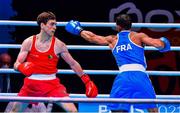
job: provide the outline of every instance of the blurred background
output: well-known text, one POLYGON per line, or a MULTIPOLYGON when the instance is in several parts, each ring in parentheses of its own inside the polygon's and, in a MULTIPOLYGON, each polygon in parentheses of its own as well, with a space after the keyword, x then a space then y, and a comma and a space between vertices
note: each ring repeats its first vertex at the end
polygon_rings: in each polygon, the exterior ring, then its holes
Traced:
MULTIPOLYGON (((135 0, 88 0, 90 1, 82 0, 13 0, 0 0, 0 20, 12 20, 31 21, 35 21, 38 14, 44 11, 52 11, 57 17, 57 22, 66 22, 72 19, 74 20, 78 20, 81 22, 114 22, 114 17, 119 13, 127 13, 132 15, 133 21, 135 23, 180 23, 180 6, 179 8, 180 1, 176 0, 166 1, 166 3, 162 0, 141 1, 135 0)), ((91 51, 69 50, 72 55, 81 65, 86 70, 90 69, 95 70, 119 70, 112 55, 110 50, 108 51, 91 51)), ((146 51, 146 57, 148 66, 147 70, 180 71, 180 52, 176 51, 177 52, 173 51, 165 53, 160 53, 156 51, 146 51)), ((39 28, 30 26, 0 26, 0 44, 21 44, 23 40, 32 35, 39 33, 39 28)), ((180 77, 176 76, 171 77, 169 76, 150 76, 155 89, 157 95, 180 95, 180 77)), ((180 29, 174 29, 170 28, 166 29, 138 28, 133 30, 139 32, 143 32, 147 33, 150 37, 158 38, 162 36, 166 36, 171 42, 172 46, 180 46, 180 29)), ((5 92, 18 93, 23 84, 24 75, 18 74, 9 74, 7 75, 1 75, 6 78, 0 78, 4 80, 0 83, 2 87, 3 85, 1 92, 5 92), (11 80, 10 84, 4 82, 11 80), (6 90, 2 89, 5 88, 6 90)), ((80 79, 75 75, 63 75, 59 74, 57 75, 61 80, 62 84, 66 86, 68 93, 78 93, 83 94, 85 91, 84 86, 80 79)), ((99 89, 99 94, 109 94, 115 75, 92 75, 91 78, 97 85, 99 89)), ((55 35, 57 37, 68 45, 95 45, 88 42, 84 40, 77 36, 73 36, 65 31, 64 27, 58 27, 55 35)), ((7 68, 11 68, 16 59, 19 49, 0 49, 0 54, 7 54, 11 58, 7 61, 3 61, 1 57, 1 67, 3 68, 2 64, 9 63, 7 68)), ((84 29, 90 30, 96 33, 101 35, 105 35, 116 34, 113 28, 107 27, 84 27, 84 29)), ((58 69, 70 69, 70 67, 60 58, 58 65, 58 69)), ((0 103, 0 110, 3 111, 7 103, 0 103)), ((54 109, 59 109, 58 107, 54 109)))

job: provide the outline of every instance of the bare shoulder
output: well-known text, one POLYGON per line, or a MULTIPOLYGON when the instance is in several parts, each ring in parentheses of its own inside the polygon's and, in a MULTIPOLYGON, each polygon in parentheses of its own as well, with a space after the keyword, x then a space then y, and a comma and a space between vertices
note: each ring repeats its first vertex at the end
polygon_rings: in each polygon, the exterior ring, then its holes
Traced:
POLYGON ((31 36, 27 38, 23 41, 22 45, 24 43, 29 44, 27 43, 32 43, 33 37, 34 36, 31 36))
POLYGON ((67 47, 65 43, 57 38, 55 38, 55 47, 54 45, 55 49, 55 52, 57 55, 63 52, 63 51, 67 51, 67 47))
POLYGON ((22 45, 22 49, 23 48, 26 50, 30 50, 31 46, 32 46, 33 36, 31 36, 27 38, 23 41, 22 45))
POLYGON ((65 43, 59 39, 57 38, 55 38, 55 47, 59 47, 58 48, 66 45, 65 44, 65 43))
POLYGON ((132 36, 133 35, 135 36, 133 37, 140 38, 147 36, 145 33, 141 32, 137 33, 138 32, 132 32, 132 36))

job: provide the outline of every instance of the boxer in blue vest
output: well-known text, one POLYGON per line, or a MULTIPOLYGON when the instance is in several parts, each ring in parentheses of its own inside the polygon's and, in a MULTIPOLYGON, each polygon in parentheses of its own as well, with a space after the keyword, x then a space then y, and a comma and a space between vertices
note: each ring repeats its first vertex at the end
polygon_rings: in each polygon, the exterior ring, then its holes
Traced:
MULTIPOLYGON (((148 74, 146 72, 146 68, 147 68, 145 56, 144 51, 144 46, 147 45, 156 47, 160 52, 166 52, 170 50, 170 43, 168 39, 164 37, 158 38, 153 38, 144 33, 139 33, 132 31, 131 30, 132 22, 130 16, 126 14, 121 14, 116 17, 116 30, 119 32, 115 35, 101 36, 94 33, 90 31, 85 30, 81 27, 80 22, 72 20, 68 22, 65 28, 69 33, 80 36, 89 42, 101 45, 108 45, 111 49, 112 53, 114 56, 120 72, 115 79, 111 90, 110 97, 111 98, 123 98, 134 99, 132 98, 141 99, 155 99, 156 95, 148 74)), ((119 112, 126 112, 130 111, 130 104, 120 103, 111 103, 107 106, 112 110, 110 111, 119 112)), ((135 103, 134 108, 141 109, 146 109, 150 112, 158 112, 158 110, 156 104, 136 104, 135 103)))

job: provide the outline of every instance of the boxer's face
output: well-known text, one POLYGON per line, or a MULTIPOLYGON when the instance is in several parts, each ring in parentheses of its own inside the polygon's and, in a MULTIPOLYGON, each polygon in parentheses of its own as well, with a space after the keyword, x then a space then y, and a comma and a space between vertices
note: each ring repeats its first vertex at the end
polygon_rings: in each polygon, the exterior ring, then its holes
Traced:
POLYGON ((42 28, 49 36, 53 36, 56 30, 56 26, 57 24, 56 20, 49 20, 45 25, 44 23, 42 28))

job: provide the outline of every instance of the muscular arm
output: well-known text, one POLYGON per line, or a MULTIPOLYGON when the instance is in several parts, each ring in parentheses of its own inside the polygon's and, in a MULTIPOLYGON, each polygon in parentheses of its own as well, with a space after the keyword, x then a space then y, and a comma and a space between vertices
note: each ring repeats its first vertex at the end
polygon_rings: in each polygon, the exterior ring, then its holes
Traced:
POLYGON ((68 63, 72 70, 80 77, 82 77, 80 76, 84 74, 84 73, 81 66, 80 65, 77 61, 73 59, 73 58, 70 54, 66 46, 63 42, 57 41, 58 45, 57 47, 59 47, 56 49, 59 49, 58 52, 59 50, 58 54, 64 59, 66 63, 68 63))
POLYGON ((82 36, 80 37, 82 37, 86 40, 92 43, 93 43, 101 45, 109 45, 110 42, 108 41, 112 39, 112 36, 103 36, 97 35, 90 31, 83 30, 80 35, 82 36))
POLYGON ((111 45, 109 44, 113 41, 111 41, 113 37, 111 36, 103 36, 97 35, 94 33, 90 31, 84 30, 83 29, 81 26, 79 21, 76 21, 72 20, 68 22, 65 27, 66 31, 72 34, 76 35, 80 36, 79 35, 85 39, 86 40, 92 43, 98 44, 101 45, 111 45))
POLYGON ((68 50, 65 44, 59 40, 57 38, 56 43, 57 46, 55 46, 55 52, 58 52, 55 54, 60 54, 63 59, 68 63, 71 68, 81 79, 85 85, 86 89, 86 96, 89 97, 96 97, 98 93, 98 89, 94 83, 95 82, 91 81, 90 77, 86 74, 83 72, 82 68, 78 62, 72 58, 72 57, 68 51, 68 50))
POLYGON ((25 61, 29 51, 31 47, 31 42, 32 38, 30 37, 25 40, 24 41, 22 44, 21 48, 15 63, 14 64, 14 69, 18 70, 17 69, 17 68, 19 65, 20 64, 24 62, 25 61))
POLYGON ((137 37, 140 37, 141 42, 147 45, 156 47, 157 48, 164 48, 164 44, 160 39, 156 39, 152 38, 147 35, 143 33, 139 33, 138 32, 137 37))

